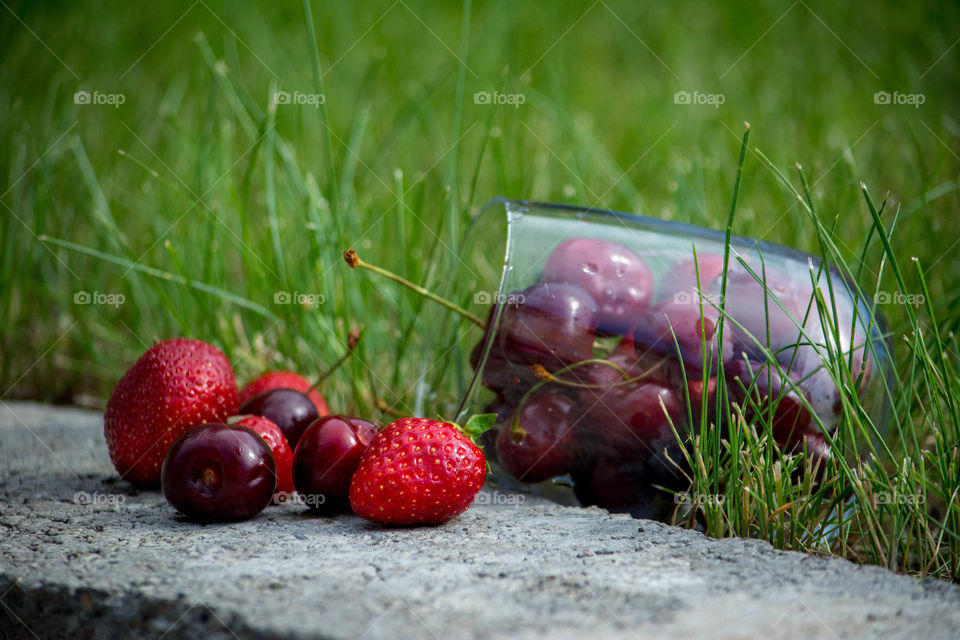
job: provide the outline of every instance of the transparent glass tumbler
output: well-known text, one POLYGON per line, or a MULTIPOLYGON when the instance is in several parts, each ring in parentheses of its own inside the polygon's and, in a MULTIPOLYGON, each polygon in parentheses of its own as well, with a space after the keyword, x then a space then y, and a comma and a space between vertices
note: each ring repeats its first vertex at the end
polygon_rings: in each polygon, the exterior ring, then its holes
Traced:
POLYGON ((476 330, 460 345, 466 384, 458 414, 481 411, 498 413, 498 424, 484 438, 496 481, 507 486, 523 485, 558 500, 600 506, 640 517, 667 518, 675 505, 669 490, 685 490, 682 443, 704 428, 724 430, 728 406, 717 407, 718 385, 726 389, 722 397, 738 405, 748 423, 769 425, 772 438, 784 452, 830 457, 830 440, 840 422, 844 399, 855 396, 877 425, 884 423, 890 380, 890 353, 871 303, 835 268, 826 268, 815 255, 734 235, 725 261, 725 234, 695 226, 606 211, 496 198, 485 206, 467 234, 456 281, 462 304, 487 323, 485 331, 476 330))

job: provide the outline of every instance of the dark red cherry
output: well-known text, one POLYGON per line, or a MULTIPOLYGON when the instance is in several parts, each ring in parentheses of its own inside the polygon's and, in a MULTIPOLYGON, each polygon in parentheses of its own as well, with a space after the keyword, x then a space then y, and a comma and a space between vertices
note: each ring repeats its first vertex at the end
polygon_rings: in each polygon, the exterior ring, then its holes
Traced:
POLYGON ((574 493, 582 506, 597 506, 616 513, 628 513, 636 518, 665 519, 675 505, 672 496, 668 492, 655 488, 654 484, 665 486, 651 476, 643 463, 620 457, 598 459, 593 463, 582 468, 574 470, 571 474, 574 484, 574 493))
POLYGON ((676 356, 678 345, 680 357, 685 366, 694 370, 702 370, 704 366, 704 343, 709 361, 716 367, 721 350, 724 362, 730 361, 734 354, 731 324, 727 323, 724 332, 722 350, 719 344, 718 324, 720 316, 719 311, 704 300, 701 308, 699 299, 691 298, 678 301, 671 299, 656 303, 637 325, 634 335, 637 352, 676 356))
POLYGON ((665 447, 676 442, 668 417, 680 434, 685 432, 685 407, 674 387, 652 378, 625 385, 608 387, 604 389, 583 389, 578 392, 579 403, 584 415, 583 421, 589 436, 583 436, 583 448, 591 455, 608 457, 615 456, 626 456, 632 459, 644 459, 659 455, 665 447))
POLYGON ((266 418, 276 424, 288 441, 291 448, 295 448, 301 435, 308 425, 318 418, 317 409, 308 396, 292 389, 276 388, 265 392, 251 398, 240 407, 238 413, 258 415, 266 418))
POLYGON ((574 285, 557 282, 544 282, 535 284, 512 296, 502 312, 500 329, 496 338, 506 359, 513 364, 525 365, 540 364, 551 370, 592 357, 597 313, 597 305, 589 294, 581 288, 574 285))
POLYGON ((653 295, 653 279, 649 267, 635 252, 623 245, 594 238, 573 238, 562 241, 551 253, 544 268, 543 278, 547 281, 564 282, 578 286, 591 295, 598 305, 597 329, 605 333, 624 334, 648 308, 653 295))
POLYGON ((294 453, 293 474, 296 489, 309 508, 328 512, 348 509, 349 485, 361 456, 377 432, 377 426, 363 419, 337 415, 328 415, 319 418, 309 425, 302 435, 294 453))
POLYGON ((575 462, 577 454, 575 426, 580 414, 573 403, 565 396, 552 392, 542 392, 532 395, 520 408, 514 425, 513 415, 500 430, 496 443, 497 460, 511 475, 524 482, 536 483, 567 473, 575 462))
POLYGON ((507 426, 509 421, 513 414, 515 409, 515 404, 505 398, 502 394, 498 394, 496 398, 487 403, 483 410, 484 414, 496 414, 497 417, 495 425, 491 428, 484 431, 481 435, 478 443, 488 461, 497 462, 496 443, 500 430, 507 426))
POLYGON ((703 414, 703 408, 706 407, 706 419, 708 425, 716 423, 716 404, 717 378, 713 377, 708 380, 706 386, 700 377, 688 378, 686 386, 691 408, 691 424, 695 427, 699 428, 701 424, 701 418, 703 414))
MULTIPOLYGON (((537 379, 528 365, 516 364, 509 362, 498 344, 494 342, 484 364, 481 380, 481 384, 514 402, 518 401, 529 388, 536 383, 537 379)), ((478 366, 483 342, 481 341, 474 348, 471 353, 471 364, 475 370, 478 366)))
POLYGON ((693 255, 680 259, 669 268, 661 279, 657 291, 657 300, 674 299, 681 296, 694 296, 698 290, 698 269, 699 271, 699 290, 706 291, 714 280, 723 274, 723 255, 712 253, 698 253, 695 261, 693 255))
POLYGON ((164 496, 173 507, 192 519, 205 522, 242 520, 255 516, 270 503, 276 488, 276 470, 274 458, 269 447, 260 436, 247 427, 222 424, 204 424, 186 433, 174 443, 168 451, 161 470, 161 483, 164 496))
POLYGON ((787 451, 794 451, 807 434, 820 433, 802 399, 803 388, 787 383, 779 371, 768 364, 741 359, 734 359, 725 369, 731 399, 740 403, 748 420, 770 421, 775 442, 787 451))
POLYGON ((277 487, 274 502, 279 503, 284 501, 293 494, 294 490, 292 475, 293 451, 280 430, 272 422, 261 416, 251 414, 235 419, 231 419, 229 423, 236 424, 249 428, 259 435, 271 449, 277 469, 277 487))

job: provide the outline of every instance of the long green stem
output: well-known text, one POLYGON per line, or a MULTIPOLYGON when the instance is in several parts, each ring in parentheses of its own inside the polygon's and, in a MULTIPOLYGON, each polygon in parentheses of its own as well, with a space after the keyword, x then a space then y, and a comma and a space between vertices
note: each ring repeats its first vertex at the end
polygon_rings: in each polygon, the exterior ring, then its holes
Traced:
POLYGON ((364 262, 352 248, 345 251, 343 255, 344 259, 351 268, 361 267, 386 277, 412 290, 458 314, 485 330, 487 325, 482 319, 457 305, 402 277, 378 266, 364 262))

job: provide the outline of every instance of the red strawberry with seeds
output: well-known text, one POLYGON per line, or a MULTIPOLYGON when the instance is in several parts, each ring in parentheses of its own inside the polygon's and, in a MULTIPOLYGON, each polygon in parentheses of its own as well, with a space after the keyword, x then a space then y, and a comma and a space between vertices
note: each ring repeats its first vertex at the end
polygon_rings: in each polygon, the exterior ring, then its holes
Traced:
POLYGON ((312 384, 308 379, 292 371, 280 370, 266 372, 242 388, 239 394, 239 401, 241 405, 253 397, 272 389, 281 388, 289 388, 305 394, 309 397, 315 406, 319 416, 329 414, 330 410, 325 400, 318 390, 314 389, 311 390, 312 384))
POLYGON ((451 423, 423 418, 404 418, 391 423, 375 436, 361 458, 350 485, 350 504, 355 513, 371 521, 394 525, 441 524, 462 513, 470 506, 483 484, 486 474, 486 461, 482 452, 471 440, 492 423, 496 416, 473 417, 463 430, 451 423))
POLYGON ((236 420, 231 419, 231 423, 249 428, 258 434, 264 440, 271 450, 274 456, 277 476, 277 483, 275 501, 282 501, 294 492, 293 474, 292 476, 293 453, 284 435, 277 425, 269 419, 256 415, 245 415, 236 420), (277 494, 285 494, 282 498, 277 494))
POLYGON ((198 340, 179 338, 159 342, 146 351, 123 376, 110 396, 104 416, 104 433, 112 462, 121 477, 138 486, 159 487, 162 462, 169 448, 181 435, 200 424, 222 422, 237 410, 238 400, 234 372, 228 359, 218 348, 198 340))

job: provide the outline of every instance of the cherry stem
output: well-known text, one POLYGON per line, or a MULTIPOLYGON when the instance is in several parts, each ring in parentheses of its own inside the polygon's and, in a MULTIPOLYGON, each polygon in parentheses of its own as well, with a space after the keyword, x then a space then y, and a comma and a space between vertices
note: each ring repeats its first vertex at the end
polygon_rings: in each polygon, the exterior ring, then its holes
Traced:
POLYGON ((378 410, 382 413, 402 417, 407 415, 396 408, 388 405, 384 399, 379 397, 374 397, 374 403, 378 410))
POLYGON ((350 248, 343 253, 344 259, 351 268, 361 267, 386 277, 418 293, 456 313, 473 323, 482 329, 486 331, 486 324, 482 319, 457 305, 404 278, 381 267, 367 263, 360 258, 354 249, 350 248))
POLYGON ((526 432, 519 423, 519 415, 522 408, 532 395, 546 384, 553 383, 587 389, 612 388, 627 385, 646 378, 658 369, 667 360, 666 356, 644 372, 634 377, 629 377, 624 369, 612 361, 597 358, 580 361, 566 366, 552 373, 539 364, 531 365, 531 369, 539 379, 522 397, 515 410, 510 428, 512 437, 515 442, 522 442, 525 437, 526 432), (593 385, 568 381, 557 378, 556 374, 561 374, 587 365, 598 365, 610 367, 619 373, 622 379, 621 381, 611 385, 593 385))
POLYGON ((565 386, 583 389, 594 389, 620 387, 637 382, 649 376, 655 372, 666 362, 667 358, 665 357, 639 375, 630 378, 627 373, 622 367, 611 361, 603 359, 591 359, 578 362, 558 370, 554 374, 548 371, 541 365, 537 364, 529 366, 536 377, 544 383, 551 382, 565 386), (606 366, 615 370, 622 377, 621 381, 609 385, 601 384, 590 384, 561 379, 555 376, 580 367, 591 364, 606 366))
POLYGON ((347 346, 347 350, 323 373, 318 378, 310 387, 307 392, 318 390, 322 383, 326 380, 341 366, 351 357, 362 334, 363 327, 359 327, 351 330, 348 335, 347 346))

